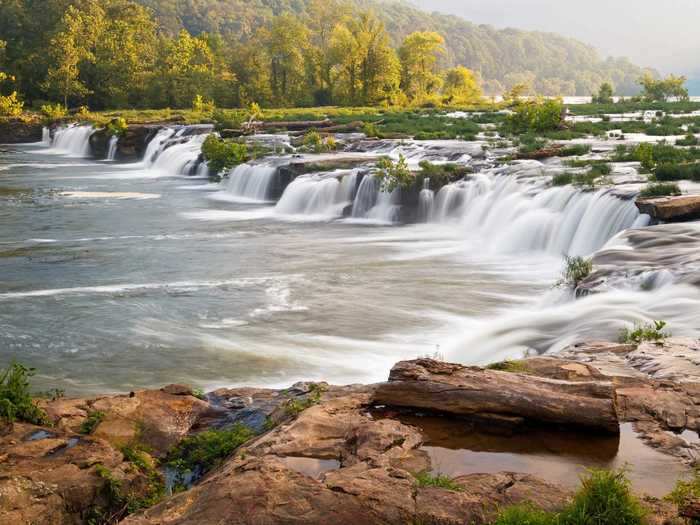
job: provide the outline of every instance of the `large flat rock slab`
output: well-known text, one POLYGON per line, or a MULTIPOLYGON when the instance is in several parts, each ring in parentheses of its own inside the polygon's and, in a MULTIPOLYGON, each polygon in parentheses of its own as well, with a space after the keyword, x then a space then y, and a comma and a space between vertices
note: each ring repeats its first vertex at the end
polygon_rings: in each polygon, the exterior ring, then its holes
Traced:
POLYGON ((684 195, 682 196, 673 196, 650 199, 637 199, 636 204, 640 212, 649 215, 654 219, 667 222, 673 222, 686 221, 700 219, 700 195, 684 195))

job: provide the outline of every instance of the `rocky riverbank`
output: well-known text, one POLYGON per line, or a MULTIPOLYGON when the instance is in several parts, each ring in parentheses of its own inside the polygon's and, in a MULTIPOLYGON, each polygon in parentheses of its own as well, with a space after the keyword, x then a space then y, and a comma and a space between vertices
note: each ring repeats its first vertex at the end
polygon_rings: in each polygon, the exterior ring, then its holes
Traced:
POLYGON ((0 511, 6 523, 105 523, 156 524, 261 523, 270 524, 423 523, 438 524, 491 523, 502 508, 525 502, 548 511, 564 507, 574 491, 569 479, 578 475, 573 463, 594 458, 604 466, 617 457, 630 457, 629 471, 650 523, 681 523, 676 505, 666 500, 654 482, 670 474, 681 476, 694 466, 700 452, 700 341, 672 337, 660 343, 623 344, 599 342, 576 345, 555 356, 500 363, 485 369, 426 359, 397 363, 385 384, 344 386, 302 383, 285 390, 245 388, 222 389, 202 395, 183 385, 96 398, 41 401, 50 423, 43 426, 18 422, 4 427, 0 439, 0 511), (539 466, 523 443, 537 441, 538 436, 561 436, 560 451, 550 451, 546 469, 539 466), (217 437, 232 427, 243 444, 234 451, 225 449, 217 437), (443 469, 451 475, 447 483, 432 483, 443 469), (604 443, 613 443, 609 459, 602 451, 604 443), (552 476, 559 466, 564 477, 552 476), (484 436, 479 446, 474 436, 484 436))

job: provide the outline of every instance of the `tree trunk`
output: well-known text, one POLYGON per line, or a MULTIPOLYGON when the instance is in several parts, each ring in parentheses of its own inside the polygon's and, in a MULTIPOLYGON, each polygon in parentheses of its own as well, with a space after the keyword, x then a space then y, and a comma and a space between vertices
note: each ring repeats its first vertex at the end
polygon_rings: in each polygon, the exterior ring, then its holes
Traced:
POLYGON ((375 402, 379 404, 432 410, 456 415, 514 417, 541 423, 562 424, 593 428, 615 433, 620 432, 614 401, 614 389, 609 381, 572 382, 542 378, 529 375, 496 371, 439 362, 425 359, 415 361, 401 362, 395 365, 390 374, 389 381, 380 385, 375 394, 375 402))

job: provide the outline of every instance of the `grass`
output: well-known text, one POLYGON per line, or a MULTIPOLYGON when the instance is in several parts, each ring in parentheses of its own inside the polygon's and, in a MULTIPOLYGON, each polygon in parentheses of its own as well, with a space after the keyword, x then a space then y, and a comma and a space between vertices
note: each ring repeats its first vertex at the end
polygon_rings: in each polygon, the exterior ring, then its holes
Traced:
POLYGON ((285 413, 291 417, 295 417, 306 409, 319 403, 322 395, 325 390, 324 386, 320 384, 311 384, 308 395, 302 399, 297 398, 288 400, 285 406, 285 413))
POLYGON ((9 423, 16 421, 21 421, 38 425, 45 425, 49 423, 46 413, 34 402, 30 393, 30 379, 35 373, 35 369, 27 367, 19 363, 13 362, 0 376, 0 419, 4 420, 9 423))
POLYGON ((685 180, 700 181, 700 163, 687 163, 683 164, 663 164, 656 168, 655 173, 654 171, 655 177, 658 181, 670 181, 685 180))
POLYGON ((593 267, 592 259, 588 259, 578 256, 565 256, 565 264, 560 281, 556 284, 576 288, 585 279, 591 274, 593 267))
POLYGON ((680 187, 676 183, 666 182, 662 182, 658 183, 652 183, 643 188, 639 196, 643 198, 651 198, 669 196, 677 196, 682 194, 680 187))
MULTIPOLYGON (((672 492, 665 498, 680 507, 700 499, 700 470, 696 467, 691 478, 686 480, 678 480, 672 492)), ((692 525, 696 525, 700 524, 700 519, 691 520, 692 525)))
POLYGON ((458 492, 463 490, 463 488, 449 477, 438 473, 434 475, 426 471, 414 475, 415 476, 418 487, 435 487, 458 492))
POLYGON ((493 525, 640 525, 644 522, 645 512, 640 503, 631 493, 630 486, 624 470, 601 470, 593 469, 581 480, 581 486, 569 504, 560 513, 546 512, 527 505, 514 506, 501 510, 493 525))
POLYGON ((83 422, 80 427, 79 432, 87 435, 92 434, 103 420, 105 419, 106 415, 104 412, 98 411, 89 412, 87 418, 83 422))
POLYGON ((228 457, 240 446, 254 436, 253 430, 241 424, 236 424, 228 428, 207 430, 183 439, 169 451, 166 460, 167 465, 181 473, 198 471, 204 473, 219 465, 222 461, 228 457))
POLYGON ((652 323, 642 324, 635 324, 632 329, 627 328, 622 331, 620 335, 619 342, 627 344, 639 344, 643 342, 663 342, 666 338, 671 337, 672 333, 663 331, 668 324, 664 321, 657 320, 652 323))
POLYGON ((501 371, 515 373, 519 373, 526 374, 531 373, 531 369, 527 365, 525 361, 517 360, 506 360, 490 364, 485 367, 486 369, 491 370, 501 371))
POLYGON ((688 133, 683 139, 677 139, 675 143, 676 146, 697 146, 700 142, 696 136, 692 133, 688 133))

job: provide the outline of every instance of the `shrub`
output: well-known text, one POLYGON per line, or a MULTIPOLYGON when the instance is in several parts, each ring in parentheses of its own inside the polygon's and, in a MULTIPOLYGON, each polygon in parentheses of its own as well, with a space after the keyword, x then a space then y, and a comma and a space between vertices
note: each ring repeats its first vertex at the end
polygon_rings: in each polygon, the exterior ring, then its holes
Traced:
POLYGON ((312 384, 309 389, 309 394, 303 399, 292 399, 288 400, 285 406, 285 412, 290 416, 294 417, 306 409, 319 403, 322 395, 325 390, 324 386, 320 384, 312 384))
POLYGON ((432 487, 441 488, 452 491, 461 491, 464 489, 449 477, 441 474, 434 475, 426 471, 414 475, 416 479, 418 487, 432 487))
POLYGON ((0 96, 0 116, 7 117, 15 117, 20 116, 23 110, 24 103, 18 99, 18 95, 16 91, 7 96, 0 96))
MULTIPOLYGON (((678 480, 673 490, 666 498, 667 500, 671 501, 677 505, 682 506, 692 501, 700 499, 700 471, 696 467, 691 478, 687 480, 678 480)), ((700 523, 700 520, 697 520, 692 523, 700 523)))
POLYGON ((582 480, 582 486, 575 495, 573 500, 559 516, 559 524, 566 525, 642 525, 645 513, 638 500, 632 495, 629 482, 623 470, 600 470, 594 469, 589 471, 588 476, 582 480))
POLYGON ((215 108, 214 102, 210 100, 205 100, 201 95, 197 94, 194 98, 192 104, 192 110, 196 113, 212 113, 215 108))
POLYGON ((198 472, 205 473, 218 465, 241 445, 254 436, 253 430, 241 424, 236 424, 226 429, 217 429, 207 430, 186 438, 181 441, 170 450, 166 459, 168 465, 180 473, 191 472, 198 472))
POLYGON ((128 126, 126 120, 122 117, 116 117, 109 122, 106 126, 106 130, 110 136, 120 136, 126 133, 128 126))
POLYGON ((578 144, 574 145, 571 145, 564 148, 559 151, 558 156, 563 157, 576 156, 580 156, 588 154, 591 150, 591 146, 586 144, 578 144))
POLYGON ((247 145, 231 141, 226 141, 214 135, 210 135, 205 139, 201 149, 203 156, 209 167, 216 173, 233 168, 235 166, 244 162, 248 159, 247 145))
POLYGON ((83 422, 80 427, 80 433, 85 434, 92 434, 100 423, 105 419, 106 415, 104 412, 98 411, 89 412, 87 418, 83 422))
POLYGON ((638 145, 635 149, 633 153, 635 160, 639 161, 642 167, 647 170, 651 170, 655 167, 654 154, 654 150, 652 145, 647 143, 643 143, 638 145))
POLYGON ((640 197, 644 198, 648 198, 668 196, 676 196, 682 194, 680 187, 675 183, 653 183, 646 186, 640 193, 640 197))
POLYGON ((212 118, 215 123, 215 127, 217 130, 232 129, 237 129, 241 127, 242 121, 241 115, 233 111, 226 111, 217 109, 212 113, 212 118))
POLYGON ((41 112, 48 121, 52 122, 66 117, 67 113, 66 109, 63 105, 59 104, 46 104, 41 106, 41 112))
POLYGON ((48 424, 48 418, 45 412, 34 403, 29 390, 30 385, 29 380, 35 373, 35 369, 13 362, 0 376, 0 418, 10 423, 17 420, 39 425, 48 424))
POLYGON ((654 173, 656 179, 660 181, 689 180, 700 181, 700 163, 692 163, 688 164, 664 164, 658 167, 657 168, 654 173))
POLYGON ((382 138, 382 135, 379 130, 377 126, 373 123, 369 122, 364 124, 362 131, 368 138, 382 138))
POLYGON ((635 324, 633 329, 628 328, 623 330, 620 335, 620 342, 628 344, 639 344, 646 341, 657 342, 661 342, 665 339, 672 336, 670 332, 663 332, 663 329, 667 326, 667 322, 657 320, 652 323, 642 324, 635 324))
POLYGON ((303 142, 303 147, 308 151, 316 153, 322 153, 335 150, 337 146, 334 138, 329 136, 324 138, 315 130, 311 130, 304 135, 303 142))
POLYGON ((698 138, 692 133, 688 133, 685 138, 676 140, 675 145, 680 146, 695 146, 699 144, 698 138))
POLYGON ((391 192, 398 188, 402 188, 407 189, 416 181, 409 169, 408 165, 404 156, 400 154, 398 162, 393 162, 390 158, 386 157, 379 160, 377 164, 378 170, 375 175, 379 181, 381 190, 387 192, 391 192))
POLYGON ((560 99, 549 99, 545 100, 540 99, 533 101, 520 101, 515 105, 513 114, 508 117, 508 125, 513 132, 535 131, 540 132, 554 130, 558 129, 562 125, 563 103, 560 99))
POLYGON ((587 259, 579 256, 565 256, 565 267, 562 273, 562 277, 558 284, 568 286, 575 289, 585 278, 589 276, 592 271, 593 265, 591 259, 587 259))
POLYGON ((424 179, 427 178, 430 180, 430 187, 435 190, 447 184, 452 181, 462 178, 469 173, 471 173, 471 169, 467 167, 449 163, 445 164, 434 164, 426 160, 419 161, 420 173, 420 177, 424 179))
POLYGON ((503 510, 498 516, 493 525, 557 525, 556 516, 551 513, 537 509, 529 505, 517 505, 503 510))
POLYGON ((574 179, 573 174, 569 173, 562 173, 552 176, 552 185, 557 186, 564 186, 570 184, 572 184, 574 179))

